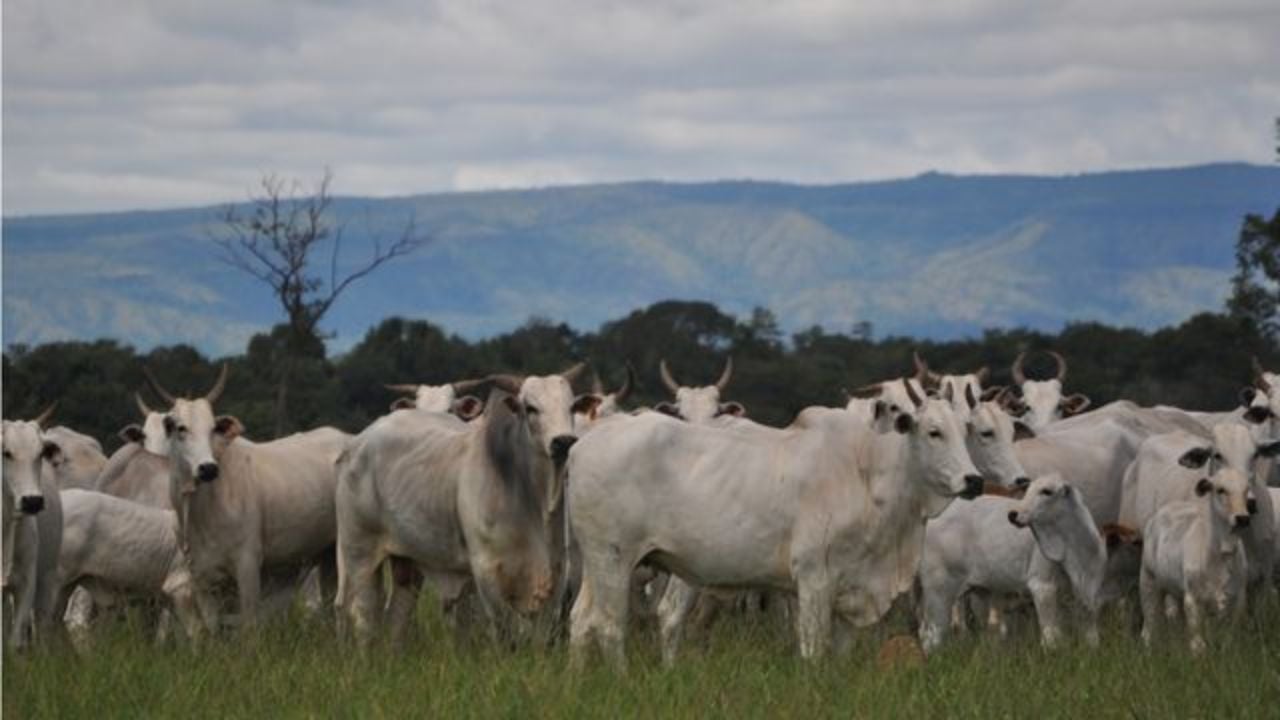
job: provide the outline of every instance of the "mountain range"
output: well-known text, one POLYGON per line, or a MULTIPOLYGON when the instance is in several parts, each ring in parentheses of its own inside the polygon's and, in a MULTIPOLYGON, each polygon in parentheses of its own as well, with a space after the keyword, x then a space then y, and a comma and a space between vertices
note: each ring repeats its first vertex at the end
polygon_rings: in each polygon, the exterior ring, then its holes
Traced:
MULTIPOLYGON (((1014 325, 1055 331, 1067 322, 1093 320, 1148 329, 1178 322, 1199 311, 1221 309, 1234 267, 1234 244, 1245 213, 1273 213, 1280 202, 1280 167, 1218 164, 1179 168, 1107 172, 1061 177, 924 175, 902 180, 814 186, 752 181, 685 183, 644 182, 383 198, 337 198, 332 220, 344 229, 341 260, 348 268, 368 257, 370 239, 398 237, 410 220, 431 242, 349 288, 325 322, 334 351, 351 346, 373 323, 392 315, 427 319, 471 339, 502 333, 537 315, 587 331, 649 303, 672 298, 707 300, 736 315, 767 306, 789 332, 816 325, 840 332, 868 320, 876 333, 946 339, 1014 325)), ((282 317, 267 288, 221 261, 212 238, 222 231, 218 206, 172 210, 3 218, 3 344, 111 337, 141 348, 184 341, 214 355, 242 352, 248 338, 282 317)))

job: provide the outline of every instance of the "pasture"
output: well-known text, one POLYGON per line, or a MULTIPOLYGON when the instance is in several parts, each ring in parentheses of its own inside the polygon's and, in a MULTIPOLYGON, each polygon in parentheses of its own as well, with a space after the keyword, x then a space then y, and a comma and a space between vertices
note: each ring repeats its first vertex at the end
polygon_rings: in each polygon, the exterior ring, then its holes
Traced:
POLYGON ((922 668, 884 670, 875 665, 881 640, 906 626, 901 621, 861 632, 849 655, 811 664, 797 657, 791 628, 753 616, 726 617, 707 634, 693 633, 681 660, 671 669, 660 664, 655 633, 646 627, 633 632, 629 646, 630 670, 622 677, 597 661, 578 674, 570 669, 565 648, 501 650, 483 638, 459 641, 444 626, 433 603, 423 600, 418 615, 420 634, 401 653, 381 646, 364 653, 334 640, 331 625, 290 617, 271 622, 254 641, 228 635, 211 640, 199 653, 176 643, 158 647, 145 639, 141 628, 123 621, 100 628, 92 654, 79 656, 64 642, 20 656, 4 652, 3 711, 5 718, 310 717, 947 717, 1086 717, 1097 718, 1276 717, 1280 710, 1280 605, 1272 600, 1235 627, 1211 627, 1209 652, 1197 659, 1188 654, 1181 628, 1168 629, 1150 650, 1144 648, 1121 613, 1113 609, 1104 615, 1101 647, 1093 651, 1074 638, 1054 653, 1040 650, 1031 620, 1020 623, 1006 642, 991 636, 958 636, 922 668))

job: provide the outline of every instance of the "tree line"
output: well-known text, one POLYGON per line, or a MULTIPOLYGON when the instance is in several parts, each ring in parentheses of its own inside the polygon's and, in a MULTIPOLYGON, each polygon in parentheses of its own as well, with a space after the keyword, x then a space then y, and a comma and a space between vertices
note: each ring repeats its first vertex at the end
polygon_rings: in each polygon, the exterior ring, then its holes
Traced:
MULTIPOLYGON (((1116 399, 1208 410, 1235 408, 1239 390, 1251 380, 1251 358, 1257 356, 1269 368, 1280 368, 1280 351, 1265 326, 1242 314, 1200 313, 1179 325, 1149 332, 1092 322, 1072 323, 1056 334, 1026 329, 990 330, 977 338, 941 342, 900 337, 873 338, 865 323, 848 334, 815 327, 785 337, 774 314, 762 307, 739 319, 704 301, 662 301, 586 332, 536 317, 513 331, 472 343, 427 321, 393 317, 380 322, 347 352, 330 358, 322 342, 311 343, 292 363, 289 431, 329 424, 354 433, 387 411, 396 396, 384 383, 443 383, 500 372, 549 373, 586 359, 610 390, 623 382, 626 362, 635 366, 638 382, 631 403, 649 406, 667 397, 657 366, 664 357, 678 381, 693 385, 714 383, 727 357, 734 358, 734 376, 723 397, 743 403, 750 417, 766 424, 784 426, 805 406, 844 404, 843 390, 912 373, 912 351, 918 351, 936 371, 970 372, 988 365, 991 385, 1010 383, 1009 369, 1018 352, 1029 351, 1025 367, 1029 377, 1052 375, 1055 361, 1041 351, 1056 350, 1068 359, 1067 391, 1087 394, 1096 406, 1116 399)), ((11 346, 3 355, 3 404, 6 418, 32 417, 52 401, 60 401, 56 421, 101 439, 108 451, 119 445, 115 432, 140 417, 134 393, 153 406, 160 401, 145 394, 143 368, 149 368, 170 391, 201 395, 211 386, 223 361, 230 365, 230 380, 216 411, 240 417, 250 438, 264 440, 275 436, 278 365, 293 351, 289 327, 283 324, 251 338, 243 354, 221 358, 207 357, 189 345, 165 346, 142 352, 113 340, 11 346)), ((576 390, 590 389, 589 374, 576 390)))

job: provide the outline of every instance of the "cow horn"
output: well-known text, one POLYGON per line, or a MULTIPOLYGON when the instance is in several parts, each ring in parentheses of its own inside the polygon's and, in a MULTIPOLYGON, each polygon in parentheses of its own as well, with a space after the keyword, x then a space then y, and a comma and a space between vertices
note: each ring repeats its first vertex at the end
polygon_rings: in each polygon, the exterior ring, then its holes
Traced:
POLYGON ((659 363, 660 376, 664 384, 674 396, 680 387, 673 377, 664 358, 659 363))
POLYGON ((601 396, 605 395, 605 390, 599 374, 593 371, 592 376, 592 387, 591 392, 596 395, 601 396))
POLYGON ((148 368, 144 366, 142 369, 144 376, 148 384, 155 393, 164 401, 172 405, 177 401, 173 395, 163 388, 148 368))
POLYGON ((989 366, 984 365, 975 372, 974 374, 980 386, 985 384, 989 374, 989 366))
POLYGON ((477 379, 471 379, 456 381, 451 384, 455 394, 460 396, 467 392, 491 382, 488 378, 479 378, 477 379))
POLYGON ((140 393, 136 392, 134 394, 135 401, 139 410, 145 419, 152 411, 145 402, 140 393))
POLYGON ((716 390, 723 392, 730 381, 733 371, 733 360, 731 356, 726 359, 725 366, 720 377, 714 386, 718 389, 716 390))
POLYGON ((571 384, 585 368, 587 364, 584 362, 580 362, 560 373, 563 378, 571 384))
POLYGON ((1252 360, 1252 367, 1254 375, 1254 385, 1265 393, 1270 393, 1270 386, 1265 377, 1265 372, 1257 357, 1253 355, 1252 360))
POLYGON ((217 402, 224 390, 229 372, 229 365, 225 361, 222 365, 218 378, 213 386, 206 395, 205 398, 211 405, 217 402))
POLYGON ((416 394, 419 386, 416 384, 384 384, 385 388, 394 392, 416 394))
POLYGON ((522 377, 510 374, 502 374, 498 375, 491 375, 486 379, 491 383, 504 391, 514 395, 518 395, 524 380, 522 377))
POLYGON ((923 385, 926 381, 930 379, 931 373, 930 369, 926 361, 919 355, 918 351, 913 351, 913 361, 915 369, 915 379, 923 385))
POLYGON ((1057 372, 1056 379, 1061 382, 1065 381, 1067 370, 1067 363, 1064 357, 1059 353, 1055 351, 1049 351, 1049 354, 1054 357, 1057 364, 1057 372))
POLYGON ((626 399, 630 395, 634 388, 635 384, 635 369, 629 360, 625 365, 626 375, 623 385, 614 393, 615 397, 615 402, 620 402, 626 399))
POLYGON ((1011 373, 1015 384, 1020 386, 1026 382, 1026 378, 1023 369, 1023 363, 1026 355, 1026 351, 1022 351, 1017 356, 1012 366, 1011 373))
POLYGON ((923 405, 923 401, 913 388, 909 379, 905 378, 902 381, 905 387, 907 395, 915 406, 917 409, 923 405))
POLYGON ((52 416, 58 404, 58 400, 55 400, 42 412, 32 421, 43 429, 52 416))

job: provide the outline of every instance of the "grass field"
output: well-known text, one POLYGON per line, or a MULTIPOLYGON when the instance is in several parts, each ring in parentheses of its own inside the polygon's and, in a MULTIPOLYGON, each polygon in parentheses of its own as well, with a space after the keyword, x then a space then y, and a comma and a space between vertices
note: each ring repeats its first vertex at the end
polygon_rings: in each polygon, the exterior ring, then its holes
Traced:
POLYGON ((143 640, 142 630, 122 621, 101 629, 91 655, 79 656, 64 644, 25 656, 4 655, 3 718, 310 717, 839 717, 973 717, 1280 718, 1280 606, 1268 604, 1238 627, 1211 627, 1210 650, 1202 659, 1189 656, 1180 628, 1169 629, 1156 647, 1146 650, 1116 612, 1106 617, 1101 648, 1093 650, 1074 642, 1052 654, 1039 649, 1032 627, 1022 627, 1005 643, 990 637, 959 637, 922 668, 878 670, 874 657, 888 630, 866 630, 848 656, 811 664, 797 658, 789 629, 742 617, 729 618, 706 635, 692 638, 679 665, 669 669, 659 663, 655 634, 644 630, 631 635, 629 673, 619 677, 597 661, 580 673, 570 672, 565 649, 502 651, 482 641, 457 643, 425 601, 420 616, 422 635, 400 654, 380 647, 363 654, 334 641, 331 626, 294 617, 268 625, 252 643, 230 636, 213 639, 198 654, 181 645, 156 646, 143 640))

